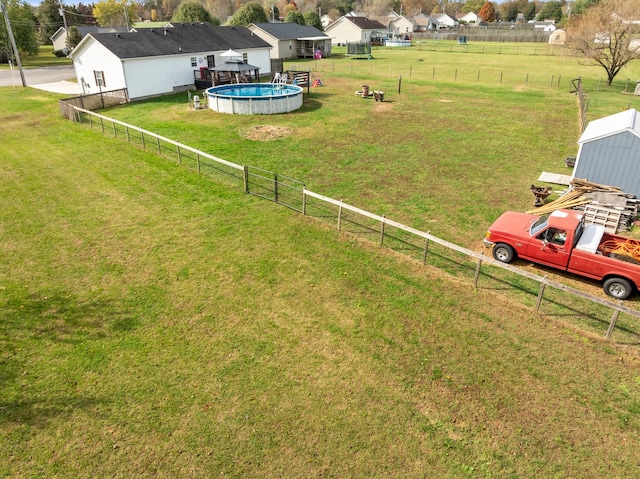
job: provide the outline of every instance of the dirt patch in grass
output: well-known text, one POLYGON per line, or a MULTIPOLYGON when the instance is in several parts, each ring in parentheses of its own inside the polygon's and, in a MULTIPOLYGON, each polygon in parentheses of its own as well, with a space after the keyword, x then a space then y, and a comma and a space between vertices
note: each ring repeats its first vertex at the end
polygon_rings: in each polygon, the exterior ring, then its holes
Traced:
POLYGON ((243 136, 248 139, 256 141, 267 141, 285 138, 289 136, 293 133, 293 129, 289 127, 266 125, 258 125, 248 129, 243 132, 243 136))

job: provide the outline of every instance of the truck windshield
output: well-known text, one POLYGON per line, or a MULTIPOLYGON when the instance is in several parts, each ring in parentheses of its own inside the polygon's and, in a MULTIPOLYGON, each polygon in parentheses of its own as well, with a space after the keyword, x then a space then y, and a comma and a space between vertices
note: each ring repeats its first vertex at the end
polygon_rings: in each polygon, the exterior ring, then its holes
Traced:
POLYGON ((531 225, 530 232, 531 236, 535 236, 547 226, 548 219, 548 215, 543 215, 545 216, 542 216, 531 225))

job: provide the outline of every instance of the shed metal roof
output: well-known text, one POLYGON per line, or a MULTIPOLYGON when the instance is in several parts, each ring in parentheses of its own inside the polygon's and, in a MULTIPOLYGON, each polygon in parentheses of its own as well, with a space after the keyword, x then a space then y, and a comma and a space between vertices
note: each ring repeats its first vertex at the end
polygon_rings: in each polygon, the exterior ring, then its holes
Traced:
POLYGON ((271 48, 268 43, 252 33, 244 27, 236 26, 214 26, 206 22, 200 23, 173 23, 161 28, 141 28, 128 33, 93 33, 88 35, 103 45, 120 59, 173 55, 183 53, 197 53, 207 51, 221 51, 231 49, 271 48))
POLYGON ((635 109, 630 109, 625 111, 589 122, 585 130, 578 141, 578 144, 580 144, 609 136, 627 131, 631 132, 640 137, 640 116, 635 109))
POLYGON ((330 37, 321 31, 314 27, 309 25, 300 25, 296 23, 254 23, 255 26, 271 35, 279 40, 304 39, 330 39, 330 37))

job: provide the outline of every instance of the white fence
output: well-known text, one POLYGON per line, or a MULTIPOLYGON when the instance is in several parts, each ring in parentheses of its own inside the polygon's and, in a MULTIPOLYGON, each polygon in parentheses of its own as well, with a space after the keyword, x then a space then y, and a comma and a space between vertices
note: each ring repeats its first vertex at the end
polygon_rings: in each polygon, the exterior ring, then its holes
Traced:
POLYGON ((306 189, 303 183, 259 168, 236 164, 141 128, 75 106, 74 120, 101 129, 103 133, 126 138, 129 143, 137 144, 143 148, 151 148, 162 156, 170 156, 183 165, 194 169, 201 173, 242 185, 246 193, 253 194, 308 215, 314 216, 326 221, 333 217, 337 222, 337 230, 342 231, 347 220, 359 226, 359 233, 365 236, 373 234, 377 237, 380 245, 385 245, 385 239, 394 238, 414 251, 419 250, 422 262, 426 265, 431 242, 461 255, 476 263, 472 283, 477 289, 483 263, 487 264, 539 283, 535 310, 540 311, 546 287, 549 287, 609 308, 613 311, 605 338, 610 339, 618 320, 619 312, 640 319, 640 311, 627 307, 622 304, 607 300, 529 272, 514 266, 502 263, 492 258, 444 240, 430 234, 329 197, 324 196, 306 189), (369 225, 358 223, 361 219, 371 220, 369 225), (320 206, 309 206, 312 200, 319 202, 320 206), (357 217, 346 220, 347 212, 357 217), (420 240, 419 246, 410 240, 420 240), (398 232, 407 237, 400 238, 398 232))

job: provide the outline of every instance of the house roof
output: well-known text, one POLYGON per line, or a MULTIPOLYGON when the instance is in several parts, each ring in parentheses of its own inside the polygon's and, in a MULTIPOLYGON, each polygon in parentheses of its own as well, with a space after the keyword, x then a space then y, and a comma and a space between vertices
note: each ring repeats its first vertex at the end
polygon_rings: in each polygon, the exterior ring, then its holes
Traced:
POLYGON ((127 33, 93 33, 86 36, 81 43, 91 37, 104 46, 120 59, 195 53, 206 51, 219 51, 232 49, 271 48, 267 42, 251 33, 246 27, 234 26, 214 26, 206 22, 200 23, 173 23, 161 28, 145 28, 127 33))
MULTIPOLYGON (((80 26, 76 26, 82 38, 83 37, 90 33, 114 33, 118 31, 116 28, 109 27, 89 26, 80 26)), ((64 27, 60 27, 50 38, 52 41, 61 36, 62 35, 66 35, 67 31, 64 27)))
POLYGON ((440 23, 454 23, 458 20, 449 15, 445 13, 441 13, 443 14, 432 14, 431 17, 432 18, 436 21, 440 23))
POLYGON ((609 136, 627 131, 631 132, 640 137, 640 114, 634 109, 630 109, 625 111, 589 122, 585 130, 578 141, 578 144, 580 144, 609 136))
POLYGON ((376 20, 371 20, 367 18, 358 16, 356 17, 348 16, 344 16, 334 22, 326 28, 330 28, 334 25, 341 21, 349 21, 360 29, 363 30, 374 30, 387 29, 383 24, 376 20))
POLYGON ((299 39, 324 37, 329 39, 330 37, 313 26, 305 25, 300 25, 296 23, 255 23, 254 25, 279 40, 284 40, 299 39))
POLYGON ((435 24, 436 23, 434 19, 430 16, 425 14, 420 14, 413 17, 413 21, 416 25, 421 26, 427 26, 431 24, 435 24))
POLYGON ((243 72, 255 70, 259 70, 259 67, 251 65, 245 63, 240 59, 231 59, 233 60, 228 60, 224 63, 215 67, 209 69, 213 71, 234 72, 242 73, 243 72))

